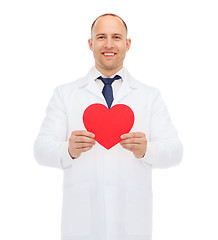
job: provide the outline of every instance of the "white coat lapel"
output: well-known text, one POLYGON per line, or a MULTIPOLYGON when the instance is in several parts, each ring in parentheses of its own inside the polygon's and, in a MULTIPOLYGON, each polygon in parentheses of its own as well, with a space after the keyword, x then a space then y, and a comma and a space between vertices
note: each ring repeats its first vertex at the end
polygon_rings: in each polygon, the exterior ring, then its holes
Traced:
POLYGON ((129 85, 126 81, 123 81, 123 82, 120 88, 117 93, 117 94, 114 98, 113 105, 114 105, 121 101, 122 99, 123 98, 132 92, 132 90, 129 85))
POLYGON ((95 84, 95 80, 99 74, 97 73, 96 75, 94 68, 92 68, 87 75, 87 76, 80 80, 79 87, 82 87, 89 92, 99 98, 104 101, 104 97, 101 92, 96 83, 95 84))
MULTIPOLYGON (((132 93, 133 90, 139 87, 140 87, 138 82, 131 76, 125 68, 124 69, 124 73, 122 77, 123 78, 123 82, 119 90, 118 91, 116 96, 114 96, 114 100, 112 104, 112 106, 119 103, 123 98, 132 93)), ((92 68, 86 77, 80 80, 80 82, 79 87, 83 87, 89 92, 99 98, 99 100, 100 100, 106 104, 106 102, 103 95, 101 91, 95 82, 95 80, 99 74, 97 73, 96 75, 94 68, 92 68)))
POLYGON ((85 89, 86 87, 86 90, 93 94, 99 98, 104 101, 104 97, 99 88, 93 79, 92 81, 88 81, 90 82, 86 85, 85 89))
POLYGON ((123 78, 123 82, 120 88, 117 93, 117 94, 114 98, 113 104, 112 105, 118 104, 123 98, 132 93, 132 91, 136 88, 138 88, 138 85, 136 80, 131 77, 131 76, 126 69, 123 70, 125 70, 123 78))

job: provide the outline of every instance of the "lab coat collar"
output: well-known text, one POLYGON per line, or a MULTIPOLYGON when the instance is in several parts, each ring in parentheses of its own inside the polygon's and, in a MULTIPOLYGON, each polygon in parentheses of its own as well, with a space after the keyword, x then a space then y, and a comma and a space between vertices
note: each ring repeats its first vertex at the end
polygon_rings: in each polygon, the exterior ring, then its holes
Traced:
MULTIPOLYGON (((121 76, 123 81, 123 82, 114 100, 113 105, 117 103, 124 97, 130 93, 132 92, 132 90, 140 87, 140 85, 129 73, 125 68, 122 68, 119 72, 114 75, 116 75, 117 74, 121 76)), ((87 75, 87 76, 80 80, 79 85, 79 87, 85 87, 88 91, 102 99, 104 99, 104 98, 100 90, 97 86, 95 82, 95 81, 99 76, 103 76, 102 75, 95 67, 92 67, 89 71, 87 75)))
MULTIPOLYGON (((103 76, 102 75, 95 67, 92 67, 89 71, 86 77, 82 78, 79 83, 79 87, 84 87, 92 82, 94 82, 99 76, 103 76)), ((140 85, 130 74, 126 69, 124 66, 119 72, 114 75, 118 75, 117 74, 121 76, 124 82, 126 82, 129 87, 134 89, 140 87, 140 85)))

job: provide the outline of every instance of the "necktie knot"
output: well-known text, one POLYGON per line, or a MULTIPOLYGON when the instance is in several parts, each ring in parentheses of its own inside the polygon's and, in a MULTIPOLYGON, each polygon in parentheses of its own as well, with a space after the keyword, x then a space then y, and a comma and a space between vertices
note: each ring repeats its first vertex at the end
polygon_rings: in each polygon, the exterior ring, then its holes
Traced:
POLYGON ((104 83, 104 87, 103 88, 102 93, 107 103, 109 110, 111 106, 113 101, 113 92, 111 84, 116 80, 122 78, 118 75, 114 75, 116 76, 113 78, 104 78, 100 76, 100 77, 97 78, 99 79, 104 83))
POLYGON ((100 76, 100 77, 97 78, 99 79, 105 84, 110 84, 110 85, 116 80, 120 79, 121 77, 118 75, 116 75, 112 78, 104 78, 100 76))

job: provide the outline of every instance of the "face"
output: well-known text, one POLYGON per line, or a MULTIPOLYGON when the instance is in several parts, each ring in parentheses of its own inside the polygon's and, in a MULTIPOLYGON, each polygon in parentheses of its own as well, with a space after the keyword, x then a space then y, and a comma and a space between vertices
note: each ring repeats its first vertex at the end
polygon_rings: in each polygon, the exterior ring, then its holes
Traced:
POLYGON ((114 74, 122 68, 126 53, 130 49, 131 40, 127 38, 126 29, 121 19, 117 17, 111 16, 105 16, 99 18, 96 22, 93 28, 92 34, 92 38, 88 40, 89 46, 93 53, 95 61, 95 65, 97 69, 107 77, 109 77, 114 74))

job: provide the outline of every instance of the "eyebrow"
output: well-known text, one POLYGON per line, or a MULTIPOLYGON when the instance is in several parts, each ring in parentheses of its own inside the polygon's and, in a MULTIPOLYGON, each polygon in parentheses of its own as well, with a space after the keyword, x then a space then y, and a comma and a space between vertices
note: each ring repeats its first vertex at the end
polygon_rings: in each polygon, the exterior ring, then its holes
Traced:
MULTIPOLYGON (((96 34, 96 36, 107 35, 106 33, 98 33, 100 34, 96 34)), ((123 36, 122 34, 118 33, 114 33, 111 35, 123 36)))

